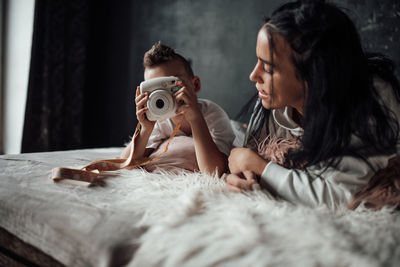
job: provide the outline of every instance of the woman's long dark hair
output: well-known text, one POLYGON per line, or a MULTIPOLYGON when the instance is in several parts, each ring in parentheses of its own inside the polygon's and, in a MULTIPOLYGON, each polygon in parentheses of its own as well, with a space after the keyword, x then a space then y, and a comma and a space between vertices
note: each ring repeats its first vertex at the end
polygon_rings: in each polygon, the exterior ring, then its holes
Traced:
MULTIPOLYGON (((298 76, 309 86, 303 110, 303 124, 304 134, 301 138, 301 146, 299 150, 289 152, 286 159, 294 167, 307 167, 328 160, 328 166, 335 165, 343 155, 396 154, 396 145, 398 141, 399 125, 392 113, 387 107, 381 105, 379 89, 374 87, 373 79, 377 76, 389 83, 393 88, 396 98, 400 103, 400 88, 399 83, 394 74, 394 65, 392 61, 382 55, 364 53, 359 36, 354 24, 344 12, 334 5, 323 1, 299 1, 285 4, 276 10, 266 22, 262 29, 272 36, 276 34, 282 35, 290 45, 293 51, 293 60, 298 76), (352 136, 357 136, 363 145, 355 149, 351 144, 352 136)), ((249 128, 248 136, 256 135, 257 127, 249 128)), ((268 123, 267 112, 258 110, 257 113, 264 113, 263 124, 268 123)))

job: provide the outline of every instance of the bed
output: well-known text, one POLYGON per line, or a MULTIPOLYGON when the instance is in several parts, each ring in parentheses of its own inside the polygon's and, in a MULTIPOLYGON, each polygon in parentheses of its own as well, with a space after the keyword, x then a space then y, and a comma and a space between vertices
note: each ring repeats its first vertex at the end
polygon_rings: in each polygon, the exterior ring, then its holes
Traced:
POLYGON ((315 209, 299 206, 274 198, 264 191, 256 189, 245 194, 227 192, 223 179, 203 174, 186 172, 174 173, 150 173, 142 169, 122 170, 116 172, 95 186, 77 185, 66 183, 54 183, 49 177, 52 168, 61 166, 81 167, 95 160, 119 157, 122 148, 77 150, 0 156, 0 266, 7 266, 400 266, 400 213, 389 209, 373 211, 360 208, 352 212, 344 207, 332 210, 322 207, 315 209))

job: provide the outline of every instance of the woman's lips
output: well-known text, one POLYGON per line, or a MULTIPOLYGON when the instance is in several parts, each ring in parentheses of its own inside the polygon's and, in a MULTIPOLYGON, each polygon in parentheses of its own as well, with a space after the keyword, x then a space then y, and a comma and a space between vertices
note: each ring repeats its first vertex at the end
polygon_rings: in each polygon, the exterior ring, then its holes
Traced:
POLYGON ((260 91, 259 92, 258 94, 259 98, 264 99, 270 97, 268 95, 260 91))

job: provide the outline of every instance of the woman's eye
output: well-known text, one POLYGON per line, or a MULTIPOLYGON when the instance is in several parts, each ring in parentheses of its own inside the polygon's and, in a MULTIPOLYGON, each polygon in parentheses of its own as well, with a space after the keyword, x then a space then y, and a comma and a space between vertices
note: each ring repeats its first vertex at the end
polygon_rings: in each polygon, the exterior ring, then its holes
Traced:
POLYGON ((267 65, 268 64, 263 64, 263 70, 267 73, 272 74, 272 71, 271 66, 267 65))

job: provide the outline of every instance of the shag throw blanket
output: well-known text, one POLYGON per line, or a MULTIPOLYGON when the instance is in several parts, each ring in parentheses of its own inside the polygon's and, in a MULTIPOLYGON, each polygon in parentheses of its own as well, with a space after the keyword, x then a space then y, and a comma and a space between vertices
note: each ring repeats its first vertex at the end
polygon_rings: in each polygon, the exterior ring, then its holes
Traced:
POLYGON ((387 209, 376 211, 359 206, 353 211, 345 207, 332 211, 323 207, 315 209, 293 205, 285 201, 273 199, 268 193, 256 190, 240 194, 227 191, 223 180, 203 174, 186 172, 172 173, 150 173, 141 169, 121 170, 104 180, 104 186, 89 187, 64 184, 55 184, 47 177, 51 168, 58 166, 81 166, 97 159, 111 158, 120 155, 122 149, 92 149, 86 150, 0 156, 0 221, 1 227, 68 266, 120 266, 125 263, 129 266, 355 266, 400 266, 400 212, 387 209))
MULTIPOLYGON (((168 154, 151 170, 157 169, 155 173, 144 172, 140 178, 135 178, 137 185, 132 192, 145 215, 139 225, 149 226, 148 230, 141 238, 140 245, 129 266, 400 266, 400 211, 387 208, 376 211, 365 208, 360 204, 362 200, 370 200, 371 192, 375 193, 380 192, 373 183, 368 187, 353 207, 354 211, 345 206, 333 211, 323 207, 315 209, 293 205, 285 201, 275 199, 267 192, 259 189, 241 194, 227 192, 224 180, 203 174, 178 171, 170 166, 182 168, 195 160, 187 155, 194 154, 194 150, 182 151, 178 149, 180 155, 185 154, 181 161, 168 154), (175 160, 175 165, 170 162, 163 165, 162 161, 175 160), (160 170, 164 165, 173 173, 160 170), (187 162, 183 167, 182 162, 187 162)), ((272 139, 261 143, 259 147, 259 154, 268 159, 283 165, 284 156, 288 149, 298 146, 297 141, 272 139)), ((379 202, 383 194, 379 193, 378 197, 373 195, 371 203, 379 202)), ((185 140, 180 140, 176 146, 182 145, 185 140)), ((387 188, 393 188, 393 183, 387 188)), ((171 149, 172 156, 175 150, 171 149)))
MULTIPOLYGON (((136 208, 145 214, 139 225, 148 226, 148 231, 141 237, 140 246, 128 266, 358 266, 400 266, 400 212, 387 209, 376 211, 365 209, 361 206, 353 211, 345 207, 332 211, 323 207, 315 209, 293 205, 285 201, 275 200, 266 192, 255 190, 242 194, 232 193, 227 191, 223 180, 203 174, 183 172, 179 174, 161 173, 149 173, 145 171, 136 170, 132 180, 130 197, 136 208)), ((129 175, 123 170, 123 176, 129 175)))

